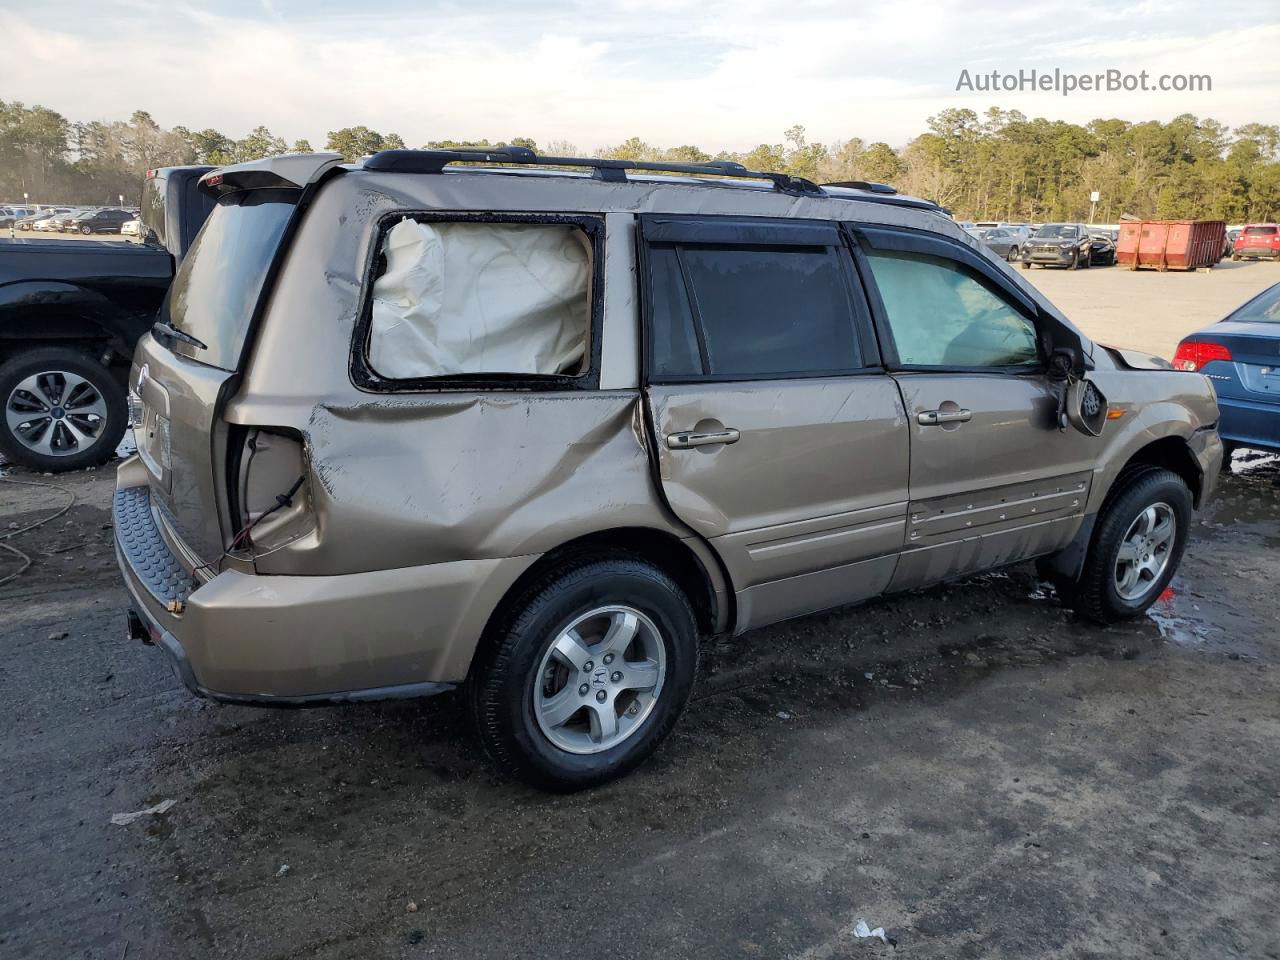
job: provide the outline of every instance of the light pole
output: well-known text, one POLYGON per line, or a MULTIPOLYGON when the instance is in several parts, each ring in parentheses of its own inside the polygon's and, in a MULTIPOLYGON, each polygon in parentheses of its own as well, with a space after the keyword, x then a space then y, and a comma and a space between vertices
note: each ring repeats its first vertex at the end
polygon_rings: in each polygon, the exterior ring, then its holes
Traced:
POLYGON ((119 207, 123 209, 123 196, 122 194, 118 194, 119 207))

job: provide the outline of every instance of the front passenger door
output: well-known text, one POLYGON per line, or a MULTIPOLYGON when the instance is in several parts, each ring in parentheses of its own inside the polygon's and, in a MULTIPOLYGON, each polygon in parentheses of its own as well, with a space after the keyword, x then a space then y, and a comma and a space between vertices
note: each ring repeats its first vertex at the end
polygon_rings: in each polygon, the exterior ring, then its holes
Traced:
POLYGON ((934 239, 915 244, 900 230, 877 245, 875 230, 861 231, 861 263, 868 277, 887 365, 901 389, 910 431, 909 515, 905 548, 890 589, 913 587, 1052 552, 1068 544, 1081 522, 1102 440, 1058 427, 1057 384, 1047 376, 1034 311, 961 254, 948 255, 947 243, 934 239))

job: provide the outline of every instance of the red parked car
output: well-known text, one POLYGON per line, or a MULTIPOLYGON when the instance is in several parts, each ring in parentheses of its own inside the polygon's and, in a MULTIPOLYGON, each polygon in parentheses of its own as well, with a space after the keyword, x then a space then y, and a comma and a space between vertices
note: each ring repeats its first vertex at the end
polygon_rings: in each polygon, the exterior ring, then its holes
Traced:
POLYGON ((1247 225, 1233 245, 1232 259, 1237 261, 1243 258, 1254 259, 1264 258, 1273 260, 1280 259, 1280 227, 1276 223, 1247 225))

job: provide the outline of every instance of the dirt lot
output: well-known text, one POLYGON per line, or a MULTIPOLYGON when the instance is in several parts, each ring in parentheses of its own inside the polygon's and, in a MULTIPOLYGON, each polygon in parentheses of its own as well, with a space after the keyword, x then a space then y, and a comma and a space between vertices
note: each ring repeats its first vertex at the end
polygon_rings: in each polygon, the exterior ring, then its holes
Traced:
MULTIPOLYGON (((110 469, 57 477, 11 475, 57 488, 0 482, 0 536, 72 503, 66 515, 12 540, 36 562, 0 592, 3 856, 0 860, 0 957, 72 958, 671 957, 847 958, 870 955, 930 958, 1280 957, 1280 608, 1275 589, 1280 531, 1280 458, 1242 454, 1197 526, 1182 572, 1151 618, 1103 630, 1074 620, 1025 567, 705 644, 701 682, 681 727, 656 758, 627 780, 584 795, 552 797, 497 778, 459 724, 455 698, 310 711, 263 711, 206 704, 177 687, 158 653, 126 640, 108 522, 110 469), (168 812, 113 826, 111 816, 171 800, 168 812), (852 936, 857 918, 885 928, 894 945, 852 936)), ((1280 277, 1280 266, 1253 264, 1204 275, 1131 275, 1109 270, 1031 274, 1091 335, 1169 355, 1178 338, 1280 277), (1105 297, 1121 306, 1088 310, 1080 304, 1105 297)), ((0 578, 18 565, 0 553, 0 578)))

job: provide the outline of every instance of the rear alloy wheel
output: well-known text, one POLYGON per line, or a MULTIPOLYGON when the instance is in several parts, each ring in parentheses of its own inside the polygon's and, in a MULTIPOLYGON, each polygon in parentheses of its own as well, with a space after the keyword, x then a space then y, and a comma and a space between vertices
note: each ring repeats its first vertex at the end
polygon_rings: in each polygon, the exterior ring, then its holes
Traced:
POLYGON ((1139 615, 1151 606, 1173 578, 1188 540, 1193 498, 1184 480, 1172 471, 1156 466, 1138 466, 1122 474, 1099 515, 1079 580, 1067 589, 1078 612, 1089 619, 1105 623, 1139 615))
POLYGON ((623 775, 652 753, 675 725, 692 689, 697 659, 697 627, 689 602, 678 586, 659 569, 631 555, 611 554, 583 560, 569 568, 550 572, 521 591, 497 617, 477 654, 467 686, 474 726, 489 755, 508 772, 538 787, 566 791, 593 786, 623 775))
POLYGON ((46 348, 19 355, 0 368, 0 398, 4 398, 4 416, 0 424, 0 452, 9 460, 42 471, 64 471, 105 463, 113 454, 126 428, 127 410, 124 392, 109 370, 88 356, 69 348, 46 348))

